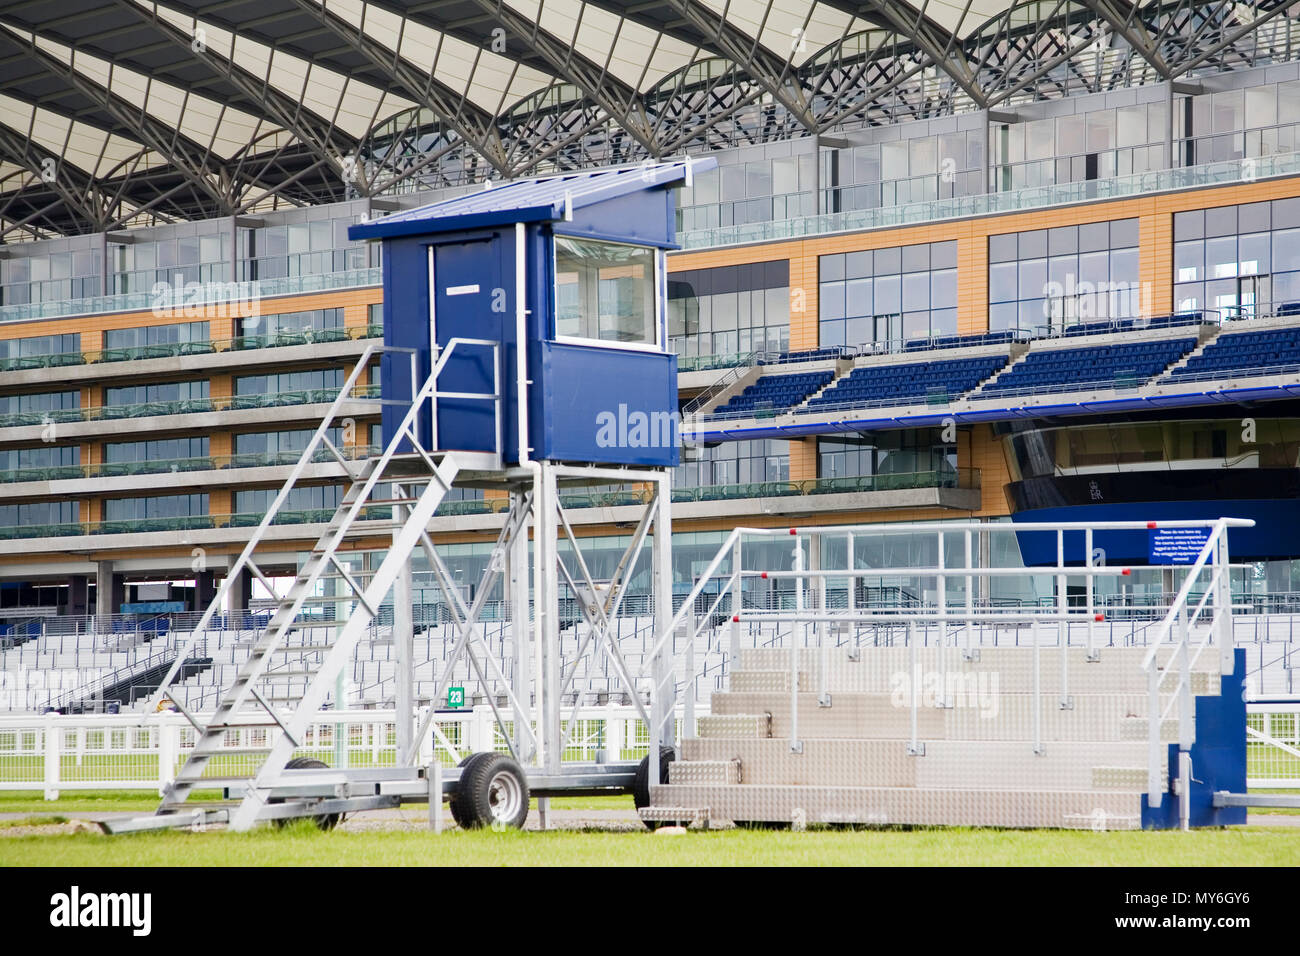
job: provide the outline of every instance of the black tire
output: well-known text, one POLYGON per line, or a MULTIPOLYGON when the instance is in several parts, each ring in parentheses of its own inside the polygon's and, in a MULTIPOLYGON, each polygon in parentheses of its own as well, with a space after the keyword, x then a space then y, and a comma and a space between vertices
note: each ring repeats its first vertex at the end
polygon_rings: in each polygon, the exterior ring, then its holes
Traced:
MULTIPOLYGON (((461 796, 463 791, 459 785, 448 800, 449 810, 457 826, 463 829, 470 829, 472 816, 461 796)), ((460 781, 465 781, 468 774, 468 768, 475 763, 487 757, 496 755, 491 751, 484 751, 470 754, 461 760, 458 766, 461 770, 460 781)))
MULTIPOLYGON (((638 765, 634 778, 632 789, 635 809, 639 810, 650 805, 650 783, 649 754, 638 765)), ((661 746, 659 764, 659 784, 667 784, 669 779, 668 765, 676 759, 676 752, 672 747, 661 746)), ((657 829, 661 824, 656 821, 643 821, 648 829, 657 829)))
POLYGON ((487 752, 478 760, 467 761, 456 790, 456 798, 460 805, 458 823, 467 829, 490 827, 509 827, 521 830, 527 818, 529 807, 529 790, 525 773, 515 761, 507 755, 487 752))
MULTIPOLYGON (((285 770, 306 769, 328 769, 328 764, 316 758, 304 757, 300 757, 290 760, 285 766, 285 770)), ((343 820, 345 815, 341 813, 315 815, 310 818, 319 830, 328 832, 333 829, 343 820)), ((282 818, 275 821, 276 825, 281 828, 289 824, 293 820, 282 818)), ((268 802, 279 803, 284 801, 280 799, 274 799, 268 802)))

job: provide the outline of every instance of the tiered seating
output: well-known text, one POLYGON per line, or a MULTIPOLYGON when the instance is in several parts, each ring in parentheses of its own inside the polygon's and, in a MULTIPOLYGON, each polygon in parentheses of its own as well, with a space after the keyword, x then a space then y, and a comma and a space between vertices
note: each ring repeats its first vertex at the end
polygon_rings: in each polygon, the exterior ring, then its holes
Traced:
POLYGON ((714 410, 713 415, 720 417, 738 417, 743 414, 751 414, 763 412, 773 413, 783 411, 802 402, 811 394, 824 387, 834 378, 834 372, 827 370, 815 372, 780 375, 766 375, 721 406, 714 410))
POLYGON ((1031 350, 1024 360, 981 391, 981 397, 1016 390, 1060 391, 1072 386, 1113 387, 1118 383, 1141 384, 1158 374, 1196 346, 1196 338, 1120 344, 1067 349, 1031 350))
POLYGON ((1198 355, 1191 357, 1185 365, 1171 371, 1169 379, 1262 375, 1269 374, 1271 369, 1300 365, 1300 326, 1289 328, 1222 334, 1198 355))
POLYGON ((974 359, 937 361, 900 365, 880 365, 860 367, 808 403, 809 409, 850 404, 879 404, 885 402, 905 402, 936 397, 945 401, 970 390, 1002 368, 1007 362, 1007 355, 993 355, 974 359))

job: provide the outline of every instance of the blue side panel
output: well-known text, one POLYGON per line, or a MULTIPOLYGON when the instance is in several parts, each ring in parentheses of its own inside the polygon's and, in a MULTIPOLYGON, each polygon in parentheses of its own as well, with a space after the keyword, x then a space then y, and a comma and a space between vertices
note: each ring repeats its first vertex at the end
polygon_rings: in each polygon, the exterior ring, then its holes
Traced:
MULTIPOLYGON (((1216 519, 1221 517, 1250 518, 1256 521, 1255 527, 1229 529, 1229 552, 1232 560, 1264 560, 1299 555, 1294 529, 1300 526, 1300 499, 1242 500, 1113 503, 1048 508, 1017 512, 1013 517, 1017 523, 1072 521, 1143 521, 1216 519)), ((1104 549, 1107 564, 1147 564, 1149 552, 1148 530, 1094 532, 1094 548, 1104 549)), ((1056 559, 1056 533, 1016 533, 1023 561, 1026 566, 1052 565, 1056 559)), ((1084 532, 1066 532, 1065 537, 1066 560, 1070 563, 1084 563, 1084 532)))
MULTIPOLYGON (((430 372, 429 309, 427 270, 427 245, 419 240, 388 241, 383 259, 384 321, 385 346, 417 350, 416 369, 416 387, 425 381, 430 372)), ((385 404, 382 411, 383 432, 385 446, 391 440, 409 407, 412 395, 411 355, 403 352, 386 352, 381 358, 382 396, 391 404, 385 404)), ((422 440, 427 443, 429 423, 422 422, 422 440)))
POLYGON ((531 424, 536 457, 547 460, 672 467, 678 464, 676 372, 675 354, 591 347, 546 341, 540 343, 540 367, 534 377, 531 424), (542 391, 540 403, 535 392, 542 391))
MULTIPOLYGON (((1221 689, 1218 697, 1202 696, 1195 698, 1195 742, 1191 749, 1190 826, 1198 827, 1246 824, 1246 807, 1216 808, 1212 805, 1215 791, 1246 793, 1246 745, 1245 648, 1234 650, 1234 674, 1221 677, 1221 689)), ((1172 792, 1166 792, 1159 808, 1150 808, 1143 797, 1142 824, 1144 829, 1173 828, 1179 826, 1179 801, 1172 792)), ((1169 745, 1170 786, 1177 775, 1178 749, 1176 745, 1169 745)))

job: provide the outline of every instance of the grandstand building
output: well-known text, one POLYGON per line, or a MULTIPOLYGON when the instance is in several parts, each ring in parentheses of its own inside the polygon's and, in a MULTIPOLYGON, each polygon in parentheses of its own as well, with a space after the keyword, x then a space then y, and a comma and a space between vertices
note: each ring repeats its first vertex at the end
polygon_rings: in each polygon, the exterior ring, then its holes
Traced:
MULTIPOLYGON (((203 608, 355 362, 383 336, 380 250, 347 239, 347 226, 512 179, 688 155, 718 160, 678 194, 678 251, 669 255, 667 291, 686 442, 674 482, 675 577, 682 593, 731 527, 903 521, 1252 517, 1258 527, 1234 533, 1235 589, 1272 605, 1300 587, 1300 35, 1293 5, 1276 2, 936 2, 615 0, 409 2, 405 0, 73 0, 0 3, 0 620, 15 633, 36 617, 178 612, 203 608)), ((431 529, 451 568, 473 582, 487 559, 506 500, 466 489, 442 506, 431 529)), ((274 532, 280 555, 261 567, 290 575, 338 505, 343 468, 324 456, 274 532)), ((641 491, 631 487, 582 495, 576 533, 608 540, 611 563, 626 544, 641 491)), ((350 397, 337 446, 360 458, 375 446, 383 404, 375 371, 350 397)), ((1012 592, 995 580, 981 599, 1030 601, 1053 596, 1012 592)), ((1142 561, 1142 544, 1107 542, 1109 560, 1142 561)), ((356 552, 361 567, 386 546, 380 531, 356 552)), ((243 580, 231 605, 245 608, 258 594, 243 580)), ((863 553, 858 560, 887 566, 899 557, 863 553)), ((923 585, 882 579, 871 586, 906 590, 923 585)))

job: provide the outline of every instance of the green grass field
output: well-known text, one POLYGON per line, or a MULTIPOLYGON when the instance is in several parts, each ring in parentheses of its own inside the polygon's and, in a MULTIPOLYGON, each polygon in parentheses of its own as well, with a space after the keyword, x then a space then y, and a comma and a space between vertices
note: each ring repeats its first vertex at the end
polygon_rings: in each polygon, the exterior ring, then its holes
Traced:
MULTIPOLYGON (((244 834, 176 831, 111 837, 95 833, 23 834, 23 827, 63 822, 88 812, 152 811, 157 799, 148 792, 86 791, 47 802, 37 793, 0 793, 0 812, 24 816, 0 823, 0 866, 205 866, 250 865, 304 866, 475 865, 705 866, 894 865, 1300 866, 1300 827, 1262 826, 1191 832, 1129 832, 1025 831, 949 828, 814 829, 804 832, 718 830, 673 836, 640 831, 577 830, 523 833, 449 830, 436 836, 426 831, 320 832, 304 821, 281 830, 267 828, 244 834)), ((552 806, 563 810, 629 810, 629 796, 554 799, 552 806)), ((406 807, 410 823, 422 824, 426 811, 422 804, 406 807)))
POLYGON ((282 830, 261 830, 246 834, 170 832, 111 837, 88 833, 47 836, 5 836, 0 833, 0 866, 215 866, 238 865, 313 866, 362 865, 500 866, 563 865, 603 866, 1000 865, 1177 866, 1300 866, 1300 829, 1254 827, 1227 831, 1098 833, 1066 831, 1011 831, 944 828, 785 832, 727 830, 668 835, 645 832, 572 831, 535 832, 449 831, 437 836, 424 832, 322 833, 306 822, 282 830))

